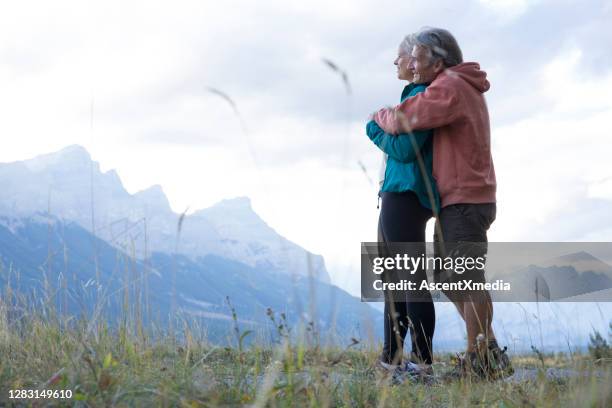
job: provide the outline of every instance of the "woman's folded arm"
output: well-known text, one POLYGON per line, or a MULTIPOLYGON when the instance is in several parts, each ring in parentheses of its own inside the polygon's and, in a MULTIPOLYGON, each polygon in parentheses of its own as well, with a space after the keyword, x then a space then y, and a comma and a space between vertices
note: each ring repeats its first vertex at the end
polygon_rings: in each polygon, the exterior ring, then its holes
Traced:
POLYGON ((372 119, 366 126, 366 132, 368 136, 376 146, 395 160, 405 163, 414 162, 417 158, 417 151, 420 151, 428 137, 432 136, 432 130, 416 131, 394 135, 387 133, 372 119))

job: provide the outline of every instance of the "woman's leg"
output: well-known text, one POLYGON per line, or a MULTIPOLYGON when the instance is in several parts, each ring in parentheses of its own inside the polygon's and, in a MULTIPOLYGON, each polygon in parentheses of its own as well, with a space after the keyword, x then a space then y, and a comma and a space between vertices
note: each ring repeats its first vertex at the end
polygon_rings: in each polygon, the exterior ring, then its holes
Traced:
MULTIPOLYGON (((412 352, 424 363, 431 364, 432 360, 432 341, 435 328, 435 311, 430 291, 411 291, 406 302, 385 302, 385 347, 383 351, 383 358, 388 357, 392 358, 399 353, 400 361, 403 346, 403 342, 407 329, 406 324, 411 328, 412 352), (397 314, 394 320, 393 310, 397 314), (394 336, 394 327, 398 328, 394 336)), ((431 211, 421 206, 416 194, 412 192, 402 193, 383 193, 379 227, 381 237, 384 242, 401 242, 424 243, 422 247, 417 252, 424 253, 425 232, 426 224, 431 215, 431 211)), ((425 269, 420 269, 412 276, 412 280, 418 283, 427 278, 425 269)), ((415 256, 420 256, 416 252, 415 256)))
MULTIPOLYGON (((407 317, 406 302, 398 302, 394 301, 392 296, 385 292, 384 319, 384 337, 383 350, 381 360, 388 364, 396 365, 401 363, 403 351, 404 340, 409 326, 407 317)), ((381 210, 381 216, 379 217, 378 234, 378 242, 386 242, 384 236, 382 224, 383 210, 381 210)), ((385 201, 383 198, 383 209, 385 201)))

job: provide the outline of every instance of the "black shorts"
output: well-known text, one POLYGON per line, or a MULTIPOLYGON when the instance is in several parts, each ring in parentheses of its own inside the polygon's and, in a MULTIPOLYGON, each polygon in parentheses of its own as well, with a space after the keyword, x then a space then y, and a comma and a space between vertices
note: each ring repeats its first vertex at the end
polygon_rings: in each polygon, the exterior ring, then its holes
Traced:
MULTIPOLYGON (((483 204, 458 204, 450 205, 441 209, 434 233, 434 249, 436 257, 451 258, 456 261, 460 261, 459 257, 464 259, 460 262, 454 262, 455 266, 468 259, 486 258, 488 248, 487 231, 495 219, 496 215, 496 203, 485 203, 483 204)), ((452 269, 434 267, 434 282, 455 282, 463 280, 471 280, 475 282, 485 283, 485 268, 475 267, 467 271, 465 267, 452 269)))

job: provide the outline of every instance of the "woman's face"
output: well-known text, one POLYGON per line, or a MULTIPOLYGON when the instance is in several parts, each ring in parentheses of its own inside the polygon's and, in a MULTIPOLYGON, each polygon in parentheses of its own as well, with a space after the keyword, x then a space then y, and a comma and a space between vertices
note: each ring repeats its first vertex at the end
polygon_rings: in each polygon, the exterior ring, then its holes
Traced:
POLYGON ((409 66, 411 63, 413 58, 410 52, 407 52, 400 47, 399 47, 398 51, 398 55, 394 62, 397 68, 397 73, 398 79, 407 81, 412 82, 413 78, 413 73, 409 66))

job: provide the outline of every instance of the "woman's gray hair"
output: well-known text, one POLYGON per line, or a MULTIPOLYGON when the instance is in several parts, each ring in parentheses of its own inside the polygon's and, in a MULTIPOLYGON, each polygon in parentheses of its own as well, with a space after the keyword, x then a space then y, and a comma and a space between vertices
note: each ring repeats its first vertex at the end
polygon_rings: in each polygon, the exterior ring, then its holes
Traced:
POLYGON ((457 65, 463 62, 462 52, 454 36, 447 30, 438 28, 424 27, 418 33, 414 34, 415 45, 421 46, 429 50, 431 57, 431 61, 434 62, 438 60, 442 60, 445 66, 449 67, 457 65))
POLYGON ((409 55, 411 55, 413 48, 417 43, 415 36, 415 34, 408 34, 402 41, 400 44, 399 48, 403 51, 409 55))

